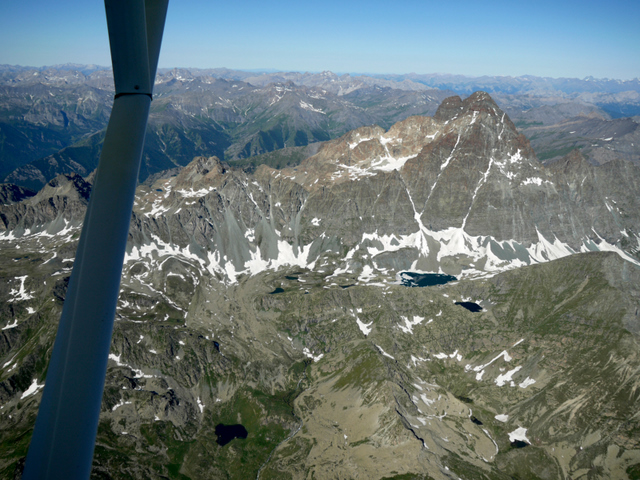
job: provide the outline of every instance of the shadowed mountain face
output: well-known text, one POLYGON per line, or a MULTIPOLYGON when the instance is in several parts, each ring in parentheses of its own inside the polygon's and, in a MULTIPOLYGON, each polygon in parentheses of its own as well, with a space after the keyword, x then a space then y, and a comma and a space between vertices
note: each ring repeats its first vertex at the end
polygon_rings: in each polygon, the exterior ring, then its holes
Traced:
MULTIPOLYGON (((93 473, 114 478, 452 478, 576 478, 591 471, 604 478, 634 478, 640 467, 638 432, 640 234, 638 167, 622 159, 594 167, 577 151, 546 167, 539 162, 530 144, 488 94, 479 91, 464 99, 448 97, 431 117, 410 117, 389 127, 360 127, 326 143, 297 166, 277 170, 262 164, 251 174, 212 157, 198 156, 183 168, 158 175, 138 187, 126 255, 93 473), (401 272, 448 274, 458 279, 443 285, 409 288, 401 284, 401 272), (220 425, 237 427, 243 434, 220 442, 220 425), (480 312, 459 305, 480 305, 480 312)), ((0 472, 10 478, 26 451, 90 187, 79 175, 58 176, 35 196, 0 207, 1 304, 0 437, 0 472)))
POLYGON ((25 199, 30 197, 36 194, 34 191, 21 187, 11 184, 0 184, 0 204, 5 205, 9 205, 20 202, 25 199))

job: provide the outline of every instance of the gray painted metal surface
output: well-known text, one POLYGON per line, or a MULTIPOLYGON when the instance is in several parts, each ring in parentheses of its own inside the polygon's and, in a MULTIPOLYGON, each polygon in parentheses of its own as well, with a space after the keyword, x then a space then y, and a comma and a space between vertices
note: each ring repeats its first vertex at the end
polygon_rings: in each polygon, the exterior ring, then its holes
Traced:
POLYGON ((105 0, 116 91, 116 95, 86 216, 51 358, 40 408, 23 475, 23 479, 88 479, 90 474, 116 306, 131 215, 139 171, 151 99, 168 0, 105 0))

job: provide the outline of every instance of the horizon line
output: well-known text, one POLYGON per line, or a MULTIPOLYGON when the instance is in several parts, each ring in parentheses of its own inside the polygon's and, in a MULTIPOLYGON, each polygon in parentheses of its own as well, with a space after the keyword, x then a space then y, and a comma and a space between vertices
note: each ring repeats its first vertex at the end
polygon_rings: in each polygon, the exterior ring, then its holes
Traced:
MULTIPOLYGON (((601 77, 594 77, 592 74, 582 78, 561 76, 557 77, 534 75, 536 74, 510 75, 491 75, 487 74, 479 75, 471 75, 458 73, 442 72, 432 72, 426 73, 406 72, 402 73, 392 72, 379 73, 365 72, 335 72, 331 70, 305 70, 285 69, 263 68, 240 68, 218 67, 194 67, 175 66, 171 67, 158 67, 159 70, 225 70, 249 73, 290 73, 309 74, 332 73, 339 76, 345 75, 356 76, 380 76, 385 75, 406 76, 410 75, 423 76, 443 76, 462 77, 471 79, 490 78, 534 78, 560 80, 565 79, 571 79, 583 81, 595 80, 602 81, 614 81, 627 82, 640 81, 640 77, 627 78, 601 77)), ((0 67, 11 67, 37 70, 52 69, 59 69, 63 67, 89 67, 98 70, 112 70, 112 66, 107 66, 95 64, 86 64, 67 62, 69 63, 38 66, 13 64, 0 64, 0 67)))

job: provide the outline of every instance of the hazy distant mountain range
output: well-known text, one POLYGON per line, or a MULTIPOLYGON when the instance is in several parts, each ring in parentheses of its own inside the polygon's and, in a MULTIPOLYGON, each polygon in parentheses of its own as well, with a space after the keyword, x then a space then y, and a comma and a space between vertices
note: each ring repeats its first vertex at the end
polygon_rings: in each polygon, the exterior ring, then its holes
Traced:
MULTIPOLYGON (((640 113, 640 80, 623 81, 603 79, 555 79, 535 77, 468 77, 448 75, 337 75, 333 73, 251 72, 222 69, 172 69, 159 71, 148 131, 141 180, 159 171, 185 165, 196 155, 215 155, 225 161, 253 168, 264 161, 275 167, 293 165, 318 149, 307 150, 307 145, 332 139, 361 126, 377 124, 384 128, 412 115, 432 115, 440 102, 453 93, 467 95, 478 89, 491 92, 496 101, 530 139, 539 158, 544 161, 560 158, 574 148, 580 148, 589 161, 599 164, 616 157, 636 161, 640 154, 636 119, 614 120, 640 113)), ((0 179, 37 190, 58 173, 89 174, 97 165, 103 133, 111 107, 113 88, 110 69, 94 66, 65 65, 40 68, 0 66, 0 179)))

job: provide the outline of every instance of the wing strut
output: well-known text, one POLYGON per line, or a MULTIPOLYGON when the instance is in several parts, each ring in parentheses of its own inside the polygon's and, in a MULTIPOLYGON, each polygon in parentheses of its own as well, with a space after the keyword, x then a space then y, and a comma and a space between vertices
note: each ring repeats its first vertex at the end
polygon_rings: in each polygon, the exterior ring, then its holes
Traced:
POLYGON ((111 114, 69 285, 47 374, 45 386, 33 436, 27 456, 23 479, 88 479, 90 475, 116 307, 133 203, 140 165, 153 87, 168 4, 168 0, 105 0, 105 5, 115 85, 115 97, 111 114))

